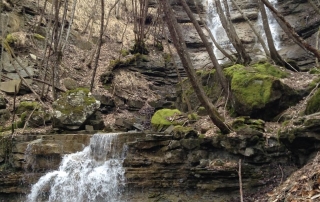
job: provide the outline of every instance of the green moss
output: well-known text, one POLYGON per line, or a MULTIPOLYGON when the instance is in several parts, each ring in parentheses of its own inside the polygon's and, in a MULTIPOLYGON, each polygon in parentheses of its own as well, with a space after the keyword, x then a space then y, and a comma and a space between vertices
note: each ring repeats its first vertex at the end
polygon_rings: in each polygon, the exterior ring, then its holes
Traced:
POLYGON ((251 66, 259 73, 265 75, 272 76, 278 78, 283 78, 287 77, 287 73, 286 72, 281 70, 281 69, 274 66, 269 63, 258 63, 251 66))
POLYGON ((318 68, 313 68, 308 72, 311 74, 320 74, 320 69, 318 68))
POLYGON ((178 126, 175 126, 173 131, 177 133, 178 132, 182 134, 186 134, 193 130, 191 127, 185 127, 180 125, 176 125, 178 126))
POLYGON ((11 43, 13 43, 17 41, 17 37, 16 39, 12 34, 8 34, 6 37, 6 42, 11 43))
POLYGON ((33 37, 38 40, 41 41, 45 40, 45 37, 39 34, 35 33, 34 35, 33 33, 33 37))
POLYGON ((111 60, 109 66, 109 68, 113 69, 121 67, 124 67, 129 65, 133 65, 137 63, 139 61, 148 61, 148 59, 146 55, 143 55, 138 53, 136 54, 131 57, 129 57, 124 60, 117 59, 115 60, 111 60))
POLYGON ((16 109, 17 114, 22 114, 24 112, 28 111, 32 111, 36 109, 38 109, 42 106, 37 102, 33 101, 22 101, 17 108, 17 111, 16 109))
POLYGON ((269 101, 271 94, 271 89, 273 82, 279 78, 283 78, 286 74, 279 69, 266 63, 264 64, 257 64, 251 67, 246 67, 242 65, 237 64, 225 69, 224 71, 227 77, 227 78, 231 79, 231 88, 234 94, 238 98, 239 102, 252 107, 263 106, 269 101))
POLYGON ((194 113, 190 113, 189 115, 188 113, 188 118, 190 121, 194 121, 199 119, 199 118, 198 114, 194 113))
POLYGON ((127 50, 126 49, 122 49, 120 52, 120 54, 124 57, 128 55, 129 55, 130 52, 127 50))
POLYGON ((163 51, 164 49, 162 42, 157 42, 155 45, 156 49, 159 51, 163 51))
POLYGON ((146 55, 150 52, 147 49, 145 42, 140 40, 138 40, 140 41, 136 40, 134 45, 132 49, 129 51, 133 54, 135 54, 139 53, 140 54, 144 54, 146 55))
POLYGON ((312 89, 316 87, 319 82, 320 84, 320 77, 318 77, 314 79, 309 85, 310 89, 312 89))
POLYGON ((282 126, 283 127, 289 126, 288 125, 290 122, 290 120, 286 120, 281 124, 282 126))
POLYGON ((72 113, 78 114, 82 114, 83 111, 85 106, 88 106, 96 102, 95 98, 91 96, 88 96, 90 91, 88 88, 75 88, 77 89, 70 90, 66 92, 56 101, 58 103, 56 104, 55 105, 55 109, 62 112, 63 113, 68 115, 72 113), (75 106, 71 105, 69 101, 70 99, 74 99, 81 94, 85 94, 84 98, 82 105, 80 102, 79 104, 75 106))
POLYGON ((320 112, 320 89, 318 89, 312 97, 307 103, 306 110, 305 109, 305 114, 309 115, 310 114, 317 113, 315 112, 320 112))
POLYGON ((205 134, 202 134, 198 135, 198 137, 202 139, 205 138, 205 134))
POLYGON ((209 76, 207 75, 213 76, 215 74, 216 70, 214 69, 210 70, 197 70, 196 73, 197 76, 209 76))
POLYGON ((163 109, 156 111, 156 112, 152 117, 151 122, 152 124, 157 126, 162 125, 175 125, 180 124, 176 121, 169 121, 168 119, 176 115, 180 115, 182 113, 177 109, 163 109))
POLYGON ((168 53, 163 53, 163 55, 162 55, 165 61, 165 63, 170 63, 171 61, 171 55, 168 53))

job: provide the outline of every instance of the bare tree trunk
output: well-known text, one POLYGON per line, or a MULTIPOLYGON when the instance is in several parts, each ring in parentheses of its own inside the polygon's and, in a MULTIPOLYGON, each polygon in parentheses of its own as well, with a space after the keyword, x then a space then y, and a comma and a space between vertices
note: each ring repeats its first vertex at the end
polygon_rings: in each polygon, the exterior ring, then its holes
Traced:
POLYGON ((174 15, 170 5, 169 6, 168 0, 159 0, 160 3, 163 9, 165 18, 169 29, 172 40, 179 56, 182 62, 184 68, 187 74, 191 84, 201 104, 205 107, 208 112, 211 119, 216 126, 220 129, 222 133, 227 134, 231 131, 230 127, 225 124, 216 110, 205 94, 203 88, 198 84, 193 65, 190 59, 189 53, 187 52, 187 48, 183 37, 180 25, 178 25, 177 21, 174 15))
POLYGON ((258 39, 258 41, 259 41, 267 56, 268 57, 270 57, 270 53, 266 45, 258 32, 255 28, 253 24, 250 20, 242 10, 237 4, 235 1, 236 0, 231 0, 233 4, 241 14, 243 17, 248 23, 250 27, 253 31, 258 39))
POLYGON ((66 39, 65 38, 65 43, 63 44, 62 49, 61 51, 64 52, 64 50, 66 46, 66 45, 68 42, 69 37, 70 33, 74 18, 75 11, 77 2, 77 0, 73 0, 73 4, 71 18, 67 32, 66 39))
MULTIPOLYGON (((320 29, 319 27, 316 37, 316 48, 319 49, 319 41, 320 33, 320 29)), ((320 59, 316 58, 316 67, 319 68, 319 60, 320 59)))
POLYGON ((285 66, 286 64, 278 53, 275 47, 274 42, 273 40, 271 31, 269 26, 267 14, 263 3, 259 0, 259 6, 261 14, 263 25, 266 36, 269 49, 271 58, 276 64, 281 66, 285 66))
MULTIPOLYGON (((215 0, 217 11, 221 21, 222 25, 224 28, 231 42, 239 55, 239 59, 241 62, 242 63, 246 65, 250 63, 251 62, 251 58, 250 57, 246 52, 246 51, 240 39, 239 38, 233 25, 230 21, 229 17, 224 14, 222 6, 220 0, 215 0)), ((229 13, 228 8, 229 7, 225 6, 225 9, 227 13, 229 13)))
POLYGON ((232 102, 233 99, 232 98, 231 92, 229 92, 229 86, 221 67, 216 57, 213 52, 213 49, 207 38, 203 32, 200 26, 197 21, 193 15, 192 11, 190 9, 185 0, 180 0, 180 2, 182 5, 188 16, 195 27, 200 37, 203 42, 211 60, 217 72, 219 79, 221 85, 224 91, 224 95, 226 96, 226 100, 229 94, 232 102))
POLYGON ((319 50, 318 50, 314 48, 298 35, 292 26, 285 20, 284 16, 279 13, 270 3, 268 0, 261 0, 277 17, 281 20, 288 29, 289 31, 288 35, 291 36, 300 43, 309 51, 316 57, 319 59, 320 59, 320 54, 319 50))
POLYGON ((92 92, 94 83, 94 79, 96 74, 96 72, 98 65, 100 54, 100 52, 102 44, 102 39, 104 31, 104 14, 105 4, 104 0, 101 0, 101 16, 100 33, 98 43, 97 51, 95 59, 95 65, 92 76, 90 88, 90 92, 92 92))
MULTIPOLYGON (((101 9, 101 17, 100 34, 99 39, 97 47, 94 51, 97 51, 95 58, 95 60, 93 72, 91 82, 90 91, 92 91, 93 90, 94 80, 96 73, 96 71, 98 67, 98 65, 100 54, 102 43, 102 37, 104 33, 107 29, 110 16, 112 11, 116 6, 120 0, 117 0, 109 10, 108 13, 106 24, 104 26, 104 0, 101 0, 101 6, 103 6, 101 9)), ((94 55, 94 52, 93 53, 94 55)), ((91 62, 90 63, 91 65, 91 62)))
POLYGON ((59 0, 54 0, 54 8, 55 12, 54 17, 55 22, 53 28, 53 37, 54 49, 54 53, 56 57, 55 61, 55 65, 52 65, 51 70, 52 68, 52 87, 53 99, 56 100, 57 98, 56 90, 55 87, 56 85, 59 86, 59 67, 62 59, 62 55, 60 50, 59 49, 59 14, 61 3, 59 0))

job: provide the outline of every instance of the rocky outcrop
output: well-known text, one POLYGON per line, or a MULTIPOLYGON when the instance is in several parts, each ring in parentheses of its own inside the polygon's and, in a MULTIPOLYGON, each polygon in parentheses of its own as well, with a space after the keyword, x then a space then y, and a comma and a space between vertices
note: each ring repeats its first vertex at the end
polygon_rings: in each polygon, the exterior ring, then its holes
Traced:
MULTIPOLYGON (((54 108, 53 117, 53 126, 57 128, 71 130, 79 130, 82 126, 83 130, 86 124, 90 125, 90 118, 92 118, 100 106, 100 101, 96 100, 91 94, 88 89, 82 88, 77 89, 68 91, 65 93, 58 99, 53 103, 53 110, 54 108)), ((96 130, 100 130, 104 127, 100 127, 98 128, 93 128, 96 130)))
POLYGON ((320 138, 319 134, 320 128, 320 118, 319 113, 313 114, 294 119, 292 121, 294 125, 293 127, 289 127, 285 130, 281 131, 279 134, 279 139, 294 155, 298 164, 304 165, 309 159, 307 158, 313 153, 319 152, 320 144, 320 138))
MULTIPOLYGON (((251 201, 265 193, 270 191, 296 169, 294 163, 302 165, 307 158, 319 147, 317 133, 319 129, 319 117, 309 116, 296 121, 297 128, 279 133, 280 136, 264 133, 264 121, 251 119, 247 117, 238 117, 232 125, 237 132, 228 135, 214 134, 210 137, 199 135, 189 127, 177 126, 165 133, 150 132, 146 133, 120 133, 114 146, 120 149, 126 143, 126 157, 123 164, 126 170, 127 185, 123 197, 130 197, 131 201, 156 201, 160 199, 168 199, 186 200, 186 194, 200 202, 213 201, 218 198, 224 201, 238 200, 239 185, 238 180, 239 159, 241 159, 242 179, 245 198, 251 201), (143 189, 144 196, 139 195, 143 189)), ((0 197, 26 193, 29 191, 29 185, 38 180, 47 170, 56 169, 63 155, 82 150, 89 142, 91 134, 25 134, 1 139, 0 165, 0 197)))

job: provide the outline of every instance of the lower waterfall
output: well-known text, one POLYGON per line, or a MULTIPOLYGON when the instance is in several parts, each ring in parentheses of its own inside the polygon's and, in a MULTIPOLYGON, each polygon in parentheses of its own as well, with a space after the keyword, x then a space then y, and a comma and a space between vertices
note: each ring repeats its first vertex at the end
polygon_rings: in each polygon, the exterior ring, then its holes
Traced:
POLYGON ((83 151, 71 154, 65 155, 60 164, 59 169, 48 173, 40 178, 38 182, 32 186, 31 192, 27 197, 27 202, 38 202, 42 201, 57 202, 77 202, 81 201, 92 202, 119 202, 122 190, 123 190, 125 182, 124 169, 122 166, 125 154, 125 148, 118 148, 116 145, 117 134, 96 134, 91 137, 89 146, 85 147, 83 151))

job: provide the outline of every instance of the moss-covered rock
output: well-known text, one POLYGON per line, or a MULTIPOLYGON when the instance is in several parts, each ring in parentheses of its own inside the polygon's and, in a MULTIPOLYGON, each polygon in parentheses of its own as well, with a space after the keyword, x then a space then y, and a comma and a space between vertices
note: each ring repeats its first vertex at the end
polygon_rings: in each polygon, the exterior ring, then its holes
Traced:
POLYGON ((100 106, 100 101, 97 101, 90 93, 89 89, 85 88, 79 88, 67 91, 66 93, 62 94, 62 96, 53 103, 54 112, 53 115, 53 123, 54 127, 72 130, 82 129, 81 128, 86 122, 88 118, 92 116, 100 106))
POLYGON ((182 113, 177 109, 162 109, 155 112, 151 119, 151 123, 155 130, 160 131, 166 128, 171 125, 180 125, 182 124, 181 120, 177 119, 177 115, 178 116, 182 113))
POLYGON ((259 119, 250 119, 250 117, 245 117, 241 116, 243 117, 238 117, 234 120, 232 124, 232 128, 236 130, 237 131, 243 128, 248 127, 252 129, 257 130, 263 132, 264 132, 265 122, 263 120, 259 119))
POLYGON ((246 116, 250 116, 254 118, 260 118, 265 120, 269 120, 290 106, 298 102, 302 98, 297 92, 281 82, 280 79, 285 77, 287 73, 280 69, 267 63, 259 64, 261 63, 250 66, 234 65, 225 69, 225 73, 227 77, 231 82, 231 88, 234 98, 235 104, 233 110, 237 115, 246 116))
POLYGON ((320 112, 320 89, 318 89, 315 93, 310 100, 308 100, 305 112, 305 114, 309 115, 310 114, 317 113, 315 112, 320 112))

